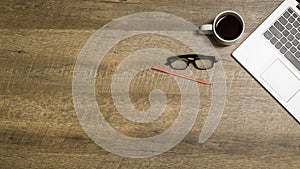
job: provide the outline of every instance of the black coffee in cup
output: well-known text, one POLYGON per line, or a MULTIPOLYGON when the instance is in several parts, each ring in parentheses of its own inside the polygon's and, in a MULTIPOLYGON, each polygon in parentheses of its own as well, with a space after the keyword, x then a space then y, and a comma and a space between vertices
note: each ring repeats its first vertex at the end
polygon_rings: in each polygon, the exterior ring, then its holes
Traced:
POLYGON ((244 31, 245 25, 243 18, 236 12, 228 10, 220 13, 214 19, 212 24, 205 24, 200 27, 201 33, 209 35, 214 35, 214 36, 219 43, 223 45, 231 45, 238 41, 241 38, 244 31))
POLYGON ((217 21, 215 27, 216 27, 215 30, 216 32, 222 39, 227 40, 233 40, 237 38, 241 35, 243 30, 243 26, 240 20, 240 19, 235 16, 231 15, 227 15, 220 17, 217 21))

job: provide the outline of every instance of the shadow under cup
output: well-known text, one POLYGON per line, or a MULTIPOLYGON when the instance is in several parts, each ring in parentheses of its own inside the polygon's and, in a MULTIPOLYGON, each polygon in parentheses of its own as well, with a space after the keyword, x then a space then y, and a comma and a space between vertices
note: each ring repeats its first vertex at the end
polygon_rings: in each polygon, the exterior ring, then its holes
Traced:
POLYGON ((230 13, 224 13, 217 17, 213 25, 215 28, 213 29, 216 36, 218 36, 219 39, 223 39, 225 41, 233 41, 240 38, 244 30, 244 23, 240 16, 235 13, 230 13))

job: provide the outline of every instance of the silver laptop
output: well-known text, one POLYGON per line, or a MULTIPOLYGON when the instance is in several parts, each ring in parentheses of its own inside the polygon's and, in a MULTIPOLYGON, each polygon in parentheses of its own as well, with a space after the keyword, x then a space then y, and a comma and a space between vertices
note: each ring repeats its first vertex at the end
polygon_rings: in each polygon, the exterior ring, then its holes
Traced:
POLYGON ((300 123, 300 4, 300 0, 286 0, 249 36, 233 53, 233 57, 242 65, 264 86, 267 91, 272 94, 293 117, 300 123))

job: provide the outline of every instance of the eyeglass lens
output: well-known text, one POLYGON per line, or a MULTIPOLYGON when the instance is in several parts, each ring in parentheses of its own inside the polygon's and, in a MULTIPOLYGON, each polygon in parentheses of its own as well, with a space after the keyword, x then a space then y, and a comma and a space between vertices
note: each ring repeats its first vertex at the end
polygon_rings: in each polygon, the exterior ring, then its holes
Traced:
POLYGON ((196 67, 199 69, 209 69, 213 67, 213 62, 211 60, 207 59, 196 59, 194 62, 196 67))
POLYGON ((187 68, 188 64, 188 61, 187 60, 178 58, 179 59, 174 60, 171 64, 171 67, 174 69, 182 70, 187 68))

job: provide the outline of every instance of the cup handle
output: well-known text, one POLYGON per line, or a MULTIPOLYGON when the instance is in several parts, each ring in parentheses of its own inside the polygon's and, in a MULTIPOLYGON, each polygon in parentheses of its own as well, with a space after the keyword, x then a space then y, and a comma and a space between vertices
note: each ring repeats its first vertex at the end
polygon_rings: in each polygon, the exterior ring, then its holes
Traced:
POLYGON ((209 35, 213 34, 213 29, 212 24, 205 24, 201 26, 200 29, 203 34, 205 34, 209 35))

